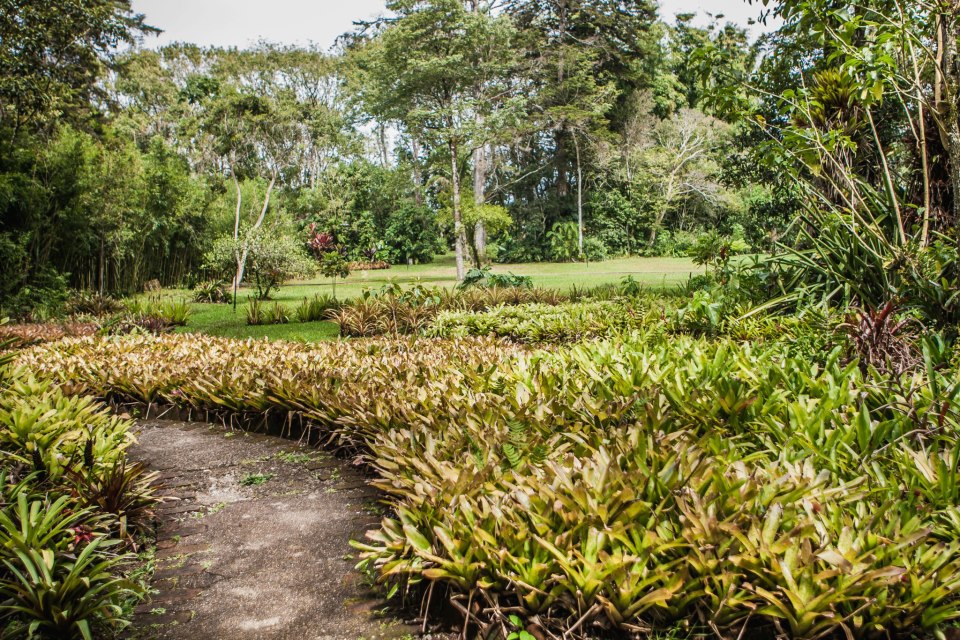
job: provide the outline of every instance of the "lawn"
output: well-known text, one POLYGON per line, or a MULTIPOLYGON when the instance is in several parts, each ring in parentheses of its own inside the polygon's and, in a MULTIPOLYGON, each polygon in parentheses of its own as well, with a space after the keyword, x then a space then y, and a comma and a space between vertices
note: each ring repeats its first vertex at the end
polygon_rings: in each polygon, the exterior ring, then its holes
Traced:
MULTIPOLYGON (((686 258, 646 258, 634 257, 616 259, 595 263, 536 263, 495 265, 492 271, 500 273, 510 272, 532 277, 535 286, 565 290, 574 285, 586 287, 618 282, 628 275, 654 290, 675 285, 703 270, 686 258)), ((293 322, 283 325, 247 326, 246 313, 248 290, 241 289, 235 313, 232 305, 194 304, 188 327, 181 328, 181 332, 196 332, 227 337, 260 337, 309 342, 334 338, 338 335, 337 325, 329 322, 301 323, 293 322)), ((353 272, 347 279, 336 284, 336 295, 340 298, 352 298, 369 289, 376 290, 388 284, 452 287, 456 284, 456 272, 453 254, 447 254, 428 264, 396 267, 389 270, 353 272)), ((324 278, 288 283, 272 296, 272 300, 292 309, 305 297, 333 293, 333 282, 324 278)), ((168 290, 164 294, 174 297, 189 297, 190 292, 185 290, 168 290)))

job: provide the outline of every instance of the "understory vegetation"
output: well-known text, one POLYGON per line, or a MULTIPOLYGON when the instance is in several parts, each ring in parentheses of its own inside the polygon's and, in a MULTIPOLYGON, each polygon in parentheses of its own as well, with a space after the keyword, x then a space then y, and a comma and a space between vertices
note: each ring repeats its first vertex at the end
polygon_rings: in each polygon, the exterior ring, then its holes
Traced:
POLYGON ((26 370, 9 368, 9 354, 0 361, 0 604, 0 638, 81 638, 88 640, 117 632, 127 624, 133 606, 145 590, 136 575, 145 571, 136 554, 141 537, 148 535, 154 499, 151 485, 155 477, 141 465, 127 462, 125 452, 132 439, 129 422, 116 417, 92 398, 68 395, 51 380, 38 380, 26 370))

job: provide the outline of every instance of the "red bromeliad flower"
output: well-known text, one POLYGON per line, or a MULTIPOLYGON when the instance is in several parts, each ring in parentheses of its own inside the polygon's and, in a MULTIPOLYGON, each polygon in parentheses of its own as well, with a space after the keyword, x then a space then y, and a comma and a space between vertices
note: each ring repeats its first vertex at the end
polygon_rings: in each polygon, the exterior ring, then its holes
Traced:
POLYGON ((84 525, 79 526, 68 530, 74 535, 73 544, 75 546, 81 543, 85 544, 91 542, 95 537, 92 529, 84 525))
POLYGON ((332 233, 318 231, 317 223, 311 223, 308 228, 307 239, 307 246, 318 260, 325 254, 331 251, 335 248, 335 239, 332 233))

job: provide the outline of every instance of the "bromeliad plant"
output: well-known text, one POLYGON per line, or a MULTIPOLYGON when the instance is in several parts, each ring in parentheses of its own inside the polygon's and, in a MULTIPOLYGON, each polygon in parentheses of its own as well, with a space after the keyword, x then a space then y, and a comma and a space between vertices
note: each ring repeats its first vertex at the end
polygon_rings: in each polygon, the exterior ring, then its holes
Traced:
POLYGON ((68 396, 49 379, 38 380, 22 370, 13 370, 0 361, 0 624, 2 637, 84 638, 88 640, 111 629, 124 627, 123 604, 143 592, 123 576, 132 568, 133 555, 127 551, 148 520, 155 501, 150 484, 154 479, 137 466, 126 464, 125 450, 131 440, 128 423, 113 416, 90 398, 68 396))
POLYGON ((794 345, 794 336, 774 326, 766 340, 752 342, 671 334, 668 329, 536 352, 487 339, 351 341, 311 346, 190 336, 132 337, 107 341, 89 338, 32 348, 19 361, 77 393, 230 412, 294 412, 366 461, 392 505, 391 514, 360 546, 363 564, 397 595, 450 593, 451 603, 481 635, 514 628, 510 615, 523 620, 529 633, 574 637, 619 632, 648 633, 686 622, 730 638, 762 634, 811 640, 830 637, 875 638, 885 634, 938 633, 960 616, 960 491, 955 477, 960 421, 956 408, 958 386, 944 354, 931 354, 939 363, 891 378, 845 359, 843 349, 820 344, 817 364, 794 345))

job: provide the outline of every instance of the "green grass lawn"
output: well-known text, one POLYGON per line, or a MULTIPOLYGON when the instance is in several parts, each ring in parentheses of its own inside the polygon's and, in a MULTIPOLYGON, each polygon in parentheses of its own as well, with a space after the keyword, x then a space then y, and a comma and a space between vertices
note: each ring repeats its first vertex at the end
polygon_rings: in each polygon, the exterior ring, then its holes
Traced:
MULTIPOLYGON (((510 272, 532 277, 535 286, 566 290, 573 285, 590 286, 618 282, 628 275, 653 289, 672 286, 684 282, 690 275, 704 272, 687 258, 634 258, 613 259, 596 263, 537 263, 494 265, 492 271, 500 273, 510 272)), ((306 341, 330 339, 338 335, 338 326, 329 322, 301 323, 293 322, 283 325, 247 326, 246 319, 248 289, 241 289, 236 310, 231 305, 193 304, 189 324, 180 331, 193 331, 229 337, 248 337, 306 341)), ((336 296, 342 299, 356 297, 369 288, 375 290, 392 283, 406 286, 418 283, 427 286, 453 287, 456 283, 455 259, 452 254, 438 257, 434 262, 425 265, 397 266, 387 270, 353 272, 345 281, 337 281, 336 296)), ((292 310, 305 297, 333 293, 333 284, 329 279, 318 278, 289 283, 273 294, 271 303, 278 302, 292 310)), ((165 296, 190 298, 191 293, 185 290, 167 290, 165 296)))

